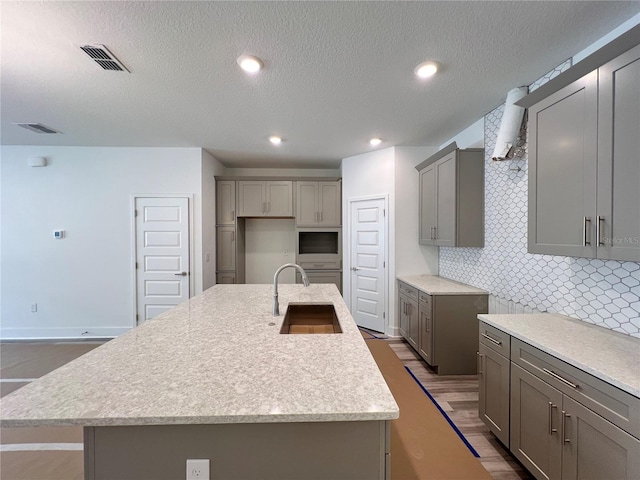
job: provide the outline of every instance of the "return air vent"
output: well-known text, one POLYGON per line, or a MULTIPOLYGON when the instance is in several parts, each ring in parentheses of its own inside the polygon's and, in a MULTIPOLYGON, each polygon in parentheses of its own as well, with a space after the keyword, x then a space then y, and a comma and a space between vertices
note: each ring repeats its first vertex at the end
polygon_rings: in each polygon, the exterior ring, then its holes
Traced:
POLYGON ((33 132, 43 134, 54 134, 61 133, 44 125, 37 123, 16 123, 17 126, 24 128, 33 132))
POLYGON ((104 70, 115 71, 121 71, 130 72, 104 45, 84 45, 79 47, 104 70))

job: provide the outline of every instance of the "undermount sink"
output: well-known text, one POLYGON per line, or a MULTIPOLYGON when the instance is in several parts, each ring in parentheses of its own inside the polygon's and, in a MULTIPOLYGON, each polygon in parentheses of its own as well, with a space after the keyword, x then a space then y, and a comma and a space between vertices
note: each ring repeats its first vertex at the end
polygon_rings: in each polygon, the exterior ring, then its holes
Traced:
POLYGON ((327 303, 290 303, 287 308, 280 334, 327 334, 342 333, 333 304, 327 303))

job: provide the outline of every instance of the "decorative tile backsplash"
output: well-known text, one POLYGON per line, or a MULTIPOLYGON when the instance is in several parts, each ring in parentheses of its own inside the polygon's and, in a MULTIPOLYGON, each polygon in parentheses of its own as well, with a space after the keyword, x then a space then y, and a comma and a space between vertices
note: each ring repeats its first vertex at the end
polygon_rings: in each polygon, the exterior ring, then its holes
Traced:
MULTIPOLYGON (((488 290, 492 295, 509 302, 521 304, 524 311, 532 309, 563 314, 640 338, 640 263, 531 254, 527 253, 527 174, 526 143, 524 147, 525 154, 521 160, 494 162, 489 158, 494 148, 504 108, 504 104, 485 116, 485 248, 461 248, 439 247, 439 271, 442 276, 488 290)), ((531 85, 530 92, 571 66, 569 60, 531 85)))

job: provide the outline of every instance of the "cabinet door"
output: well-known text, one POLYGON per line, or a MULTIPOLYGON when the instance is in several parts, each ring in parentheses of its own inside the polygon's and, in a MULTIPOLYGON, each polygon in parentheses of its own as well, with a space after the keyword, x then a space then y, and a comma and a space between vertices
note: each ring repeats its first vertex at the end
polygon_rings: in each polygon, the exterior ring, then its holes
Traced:
POLYGON ((419 226, 419 244, 431 245, 435 245, 434 233, 434 229, 436 225, 435 216, 436 186, 435 165, 432 164, 420 172, 419 226))
POLYGON ((562 480, 594 479, 606 479, 635 480, 640 478, 640 441, 609 422, 590 410, 565 395, 563 402, 562 424, 560 428, 563 444, 562 480))
POLYGON ((640 215, 638 211, 640 198, 640 46, 637 46, 599 69, 598 159, 597 222, 597 258, 640 262, 640 215))
POLYGON ((435 163, 436 189, 436 205, 435 210, 436 220, 434 233, 435 241, 435 245, 442 246, 456 246, 456 218, 457 200, 456 193, 457 191, 456 152, 454 151, 435 163))
POLYGON ((340 182, 319 182, 318 186, 319 224, 323 226, 341 226, 341 186, 340 182))
POLYGON ((421 304, 419 310, 419 326, 420 330, 419 343, 419 352, 422 357, 430 366, 435 366, 433 354, 434 350, 433 324, 431 311, 431 307, 426 307, 421 304))
POLYGON ((479 365, 478 369, 479 387, 479 417, 499 440, 508 448, 509 442, 510 388, 510 360, 480 343, 479 348, 479 365))
POLYGON ((236 181, 218 181, 216 184, 216 225, 235 225, 236 221, 236 181))
POLYGON ((562 460, 562 448, 560 426, 562 402, 562 393, 515 364, 511 362, 511 407, 510 430, 510 449, 512 453, 536 478, 555 480, 561 478, 562 460))
POLYGON ((418 307, 418 303, 412 299, 407 302, 408 315, 408 327, 408 337, 407 339, 409 343, 414 349, 418 350, 419 332, 419 324, 418 307))
POLYGON ((236 283, 236 279, 235 272, 219 272, 216 276, 216 283, 219 284, 234 284, 236 283))
POLYGON ((543 100, 529 109, 529 227, 528 250, 531 253, 586 257, 595 257, 595 233, 596 177, 598 72, 594 71, 543 100))
POLYGON ((403 338, 407 339, 408 335, 408 299, 403 296, 399 296, 399 312, 398 316, 399 320, 399 329, 400 333, 403 338))
MULTIPOLYGON (((335 284, 340 292, 342 292, 342 273, 338 271, 314 272, 307 271, 307 276, 311 284, 335 284)), ((296 272, 296 284, 302 284, 302 279, 300 273, 296 272)))
POLYGON ((316 226, 318 219, 318 182, 310 182, 298 181, 296 184, 296 226, 316 226))
POLYGON ((291 181, 265 181, 266 197, 266 215, 273 217, 293 217, 293 187, 291 181))
POLYGON ((218 271, 227 270, 235 270, 236 266, 236 230, 235 226, 224 226, 222 227, 217 227, 216 236, 217 245, 216 246, 216 255, 217 269, 218 271))
POLYGON ((261 181, 238 181, 238 216, 245 217, 260 217, 265 215, 267 206, 266 201, 265 182, 261 181))

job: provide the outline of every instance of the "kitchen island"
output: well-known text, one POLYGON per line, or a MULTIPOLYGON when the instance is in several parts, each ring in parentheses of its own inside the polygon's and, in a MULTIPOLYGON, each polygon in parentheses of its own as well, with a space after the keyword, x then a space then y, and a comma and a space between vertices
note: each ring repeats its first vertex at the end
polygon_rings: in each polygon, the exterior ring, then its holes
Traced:
POLYGON ((334 304, 342 334, 279 334, 285 316, 272 317, 272 285, 218 285, 0 400, 2 427, 83 425, 85 433, 85 478, 184 479, 186 459, 211 459, 211 478, 312 479, 388 478, 389 421, 398 417, 398 407, 335 285, 315 285, 306 288, 301 285, 280 285, 280 311, 284 313, 291 302, 334 304))

